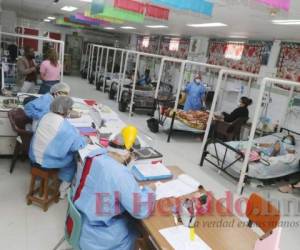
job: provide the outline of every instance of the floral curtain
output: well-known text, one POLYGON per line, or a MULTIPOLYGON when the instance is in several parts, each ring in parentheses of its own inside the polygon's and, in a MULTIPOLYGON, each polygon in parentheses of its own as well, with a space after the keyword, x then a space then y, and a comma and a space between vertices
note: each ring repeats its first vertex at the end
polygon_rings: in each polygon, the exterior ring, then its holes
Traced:
POLYGON ((208 63, 211 64, 223 66, 237 70, 245 71, 253 73, 259 73, 262 62, 263 57, 264 45, 263 43, 231 43, 226 41, 210 41, 208 52, 208 63), (235 57, 231 56, 227 56, 228 54, 228 49, 233 47, 232 44, 234 44, 237 50, 236 52, 232 52, 232 50, 230 54, 235 53, 235 57), (237 54, 242 53, 239 55, 237 54))
MULTIPOLYGON (((300 82, 300 44, 294 43, 282 43, 281 45, 281 49, 278 60, 277 65, 277 77, 288 80, 300 82)), ((280 87, 285 89, 289 89, 289 87, 278 85, 280 87)), ((299 92, 300 90, 300 86, 298 89, 297 87, 297 92, 299 92)))
POLYGON ((190 40, 188 39, 179 39, 179 43, 178 50, 170 50, 170 43, 172 39, 173 38, 167 37, 163 37, 160 44, 160 49, 159 51, 161 55, 179 58, 182 59, 187 59, 189 50, 190 40))

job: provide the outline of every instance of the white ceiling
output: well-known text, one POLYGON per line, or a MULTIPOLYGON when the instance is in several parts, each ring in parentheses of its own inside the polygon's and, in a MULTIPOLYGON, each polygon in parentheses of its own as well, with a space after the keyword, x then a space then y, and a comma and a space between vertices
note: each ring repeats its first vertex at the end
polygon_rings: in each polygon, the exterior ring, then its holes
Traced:
MULTIPOLYGON (((193 36, 226 37, 244 36, 250 39, 263 39, 272 40, 276 39, 287 40, 300 40, 300 26, 287 26, 273 25, 271 22, 272 19, 300 19, 300 0, 292 0, 292 6, 289 13, 283 12, 279 12, 274 18, 270 14, 270 9, 264 6, 257 4, 255 0, 209 0, 215 3, 215 7, 212 17, 209 17, 185 11, 172 10, 169 21, 163 22, 146 18, 144 24, 125 23, 138 29, 130 32, 144 34, 161 34, 170 35, 193 36), (188 23, 202 23, 205 22, 222 22, 228 25, 227 27, 211 28, 194 28, 185 26, 188 23), (164 24, 170 27, 167 29, 153 29, 145 28, 145 24, 164 24)), ((3 10, 7 9, 16 11, 18 16, 26 18, 41 20, 50 15, 69 15, 59 9, 63 6, 70 5, 75 6, 82 10, 88 8, 89 4, 75 0, 60 0, 58 4, 53 4, 53 0, 2 0, 2 4, 3 10)), ((106 0, 107 3, 113 3, 113 0, 106 0)), ((116 25, 117 30, 114 32, 121 32, 116 25)), ((121 31, 122 32, 128 32, 130 31, 121 31)))

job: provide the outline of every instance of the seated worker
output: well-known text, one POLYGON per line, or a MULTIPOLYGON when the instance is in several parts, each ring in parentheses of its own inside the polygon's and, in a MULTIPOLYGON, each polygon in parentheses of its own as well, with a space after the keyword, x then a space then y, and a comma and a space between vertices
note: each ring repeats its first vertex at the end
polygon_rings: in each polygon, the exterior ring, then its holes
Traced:
POLYGON ((89 250, 106 250, 110 249, 127 250, 133 250, 137 235, 134 224, 134 219, 142 219, 146 218, 152 213, 155 203, 155 193, 148 186, 140 187, 129 169, 125 166, 127 161, 130 157, 130 152, 135 144, 137 129, 131 126, 122 129, 122 133, 112 139, 108 151, 100 148, 90 153, 90 157, 96 156, 88 163, 86 162, 80 181, 79 187, 76 191, 73 199, 76 207, 82 214, 83 222, 80 240, 80 249, 89 250))
POLYGON ((197 74, 193 81, 187 84, 187 85, 184 91, 185 91, 186 95, 186 100, 184 106, 184 111, 197 111, 201 109, 202 107, 205 95, 206 89, 202 81, 202 77, 201 74, 197 74))
POLYGON ((272 144, 264 143, 257 143, 256 146, 258 146, 260 149, 261 153, 262 153, 270 157, 273 157, 280 156, 288 154, 295 154, 295 140, 294 136, 290 135, 286 135, 288 136, 284 136, 281 141, 277 140, 276 142, 272 144))
POLYGON ((50 107, 50 112, 43 116, 39 123, 36 131, 31 142, 29 153, 29 157, 33 164, 38 164, 43 168, 59 168, 59 178, 62 182, 60 186, 60 194, 61 198, 64 198, 70 185, 76 170, 75 153, 86 146, 86 139, 80 135, 76 128, 69 123, 66 118, 72 110, 73 101, 70 97, 64 96, 58 96, 53 101, 50 107))
POLYGON ((26 115, 33 120, 32 127, 32 131, 35 131, 38 123, 41 118, 50 111, 50 106, 54 98, 58 96, 65 96, 69 95, 70 91, 70 87, 66 84, 62 83, 58 83, 58 84, 53 85, 50 90, 50 93, 45 94, 29 102, 24 106, 24 110, 26 115))
POLYGON ((143 74, 142 78, 140 78, 138 77, 139 80, 137 82, 138 85, 143 86, 147 85, 151 83, 150 70, 148 69, 146 69, 144 75, 143 74))
POLYGON ((234 121, 239 118, 243 118, 243 117, 247 118, 249 117, 249 113, 248 106, 250 106, 252 103, 252 99, 249 98, 244 96, 245 97, 241 97, 239 107, 234 110, 229 114, 225 112, 222 112, 223 117, 219 117, 215 116, 215 119, 220 120, 220 119, 230 123, 234 121))

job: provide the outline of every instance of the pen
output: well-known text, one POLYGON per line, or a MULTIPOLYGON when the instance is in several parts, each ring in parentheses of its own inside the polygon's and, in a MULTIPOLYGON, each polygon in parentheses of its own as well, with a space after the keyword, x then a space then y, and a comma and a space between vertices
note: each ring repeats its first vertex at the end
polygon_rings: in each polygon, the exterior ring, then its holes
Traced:
POLYGON ((176 215, 177 214, 173 214, 175 226, 176 225, 178 224, 178 219, 176 215))
POLYGON ((172 208, 172 213, 174 220, 175 225, 179 224, 178 223, 178 218, 176 212, 176 208, 174 205, 172 208))

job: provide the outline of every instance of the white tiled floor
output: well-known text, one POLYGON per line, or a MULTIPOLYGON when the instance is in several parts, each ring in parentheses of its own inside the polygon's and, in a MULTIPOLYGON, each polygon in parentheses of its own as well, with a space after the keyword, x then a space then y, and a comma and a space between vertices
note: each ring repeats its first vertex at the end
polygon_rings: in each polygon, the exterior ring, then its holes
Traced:
MULTIPOLYGON (((25 198, 29 185, 29 164, 26 162, 18 162, 14 172, 11 176, 8 171, 10 159, 0 159, 0 250, 51 250, 59 240, 63 234, 64 219, 67 205, 65 201, 61 201, 57 204, 52 205, 46 213, 39 208, 33 205, 27 206, 25 198)), ((227 177, 220 175, 213 169, 209 167, 200 168, 198 164, 200 160, 200 141, 198 137, 190 134, 176 133, 172 139, 171 143, 167 143, 167 134, 163 132, 156 134, 150 133, 145 122, 148 116, 139 114, 129 118, 127 113, 121 113, 120 116, 126 122, 136 125, 141 132, 149 136, 153 139, 153 144, 164 156, 165 165, 175 165, 180 166, 183 170, 197 179, 209 190, 212 190, 217 198, 224 197, 226 191, 230 191, 235 192, 236 187, 236 183, 227 177)), ((93 98, 117 110, 117 104, 113 101, 108 100, 107 95, 95 90, 94 87, 81 79, 76 77, 65 77, 64 81, 71 85, 72 91, 72 95, 84 98, 93 98)), ((297 228, 284 228, 282 237, 281 250, 296 250, 300 249, 300 230, 298 226, 297 228)), ((259 192, 281 200, 284 198, 295 198, 299 203, 299 195, 283 195, 276 191, 276 187, 271 186, 263 189, 254 190, 259 192)), ((282 219, 300 222, 300 217, 290 216, 282 219)), ((254 189, 249 186, 244 192, 247 197, 254 189)), ((300 203, 298 209, 300 214, 300 203)))

